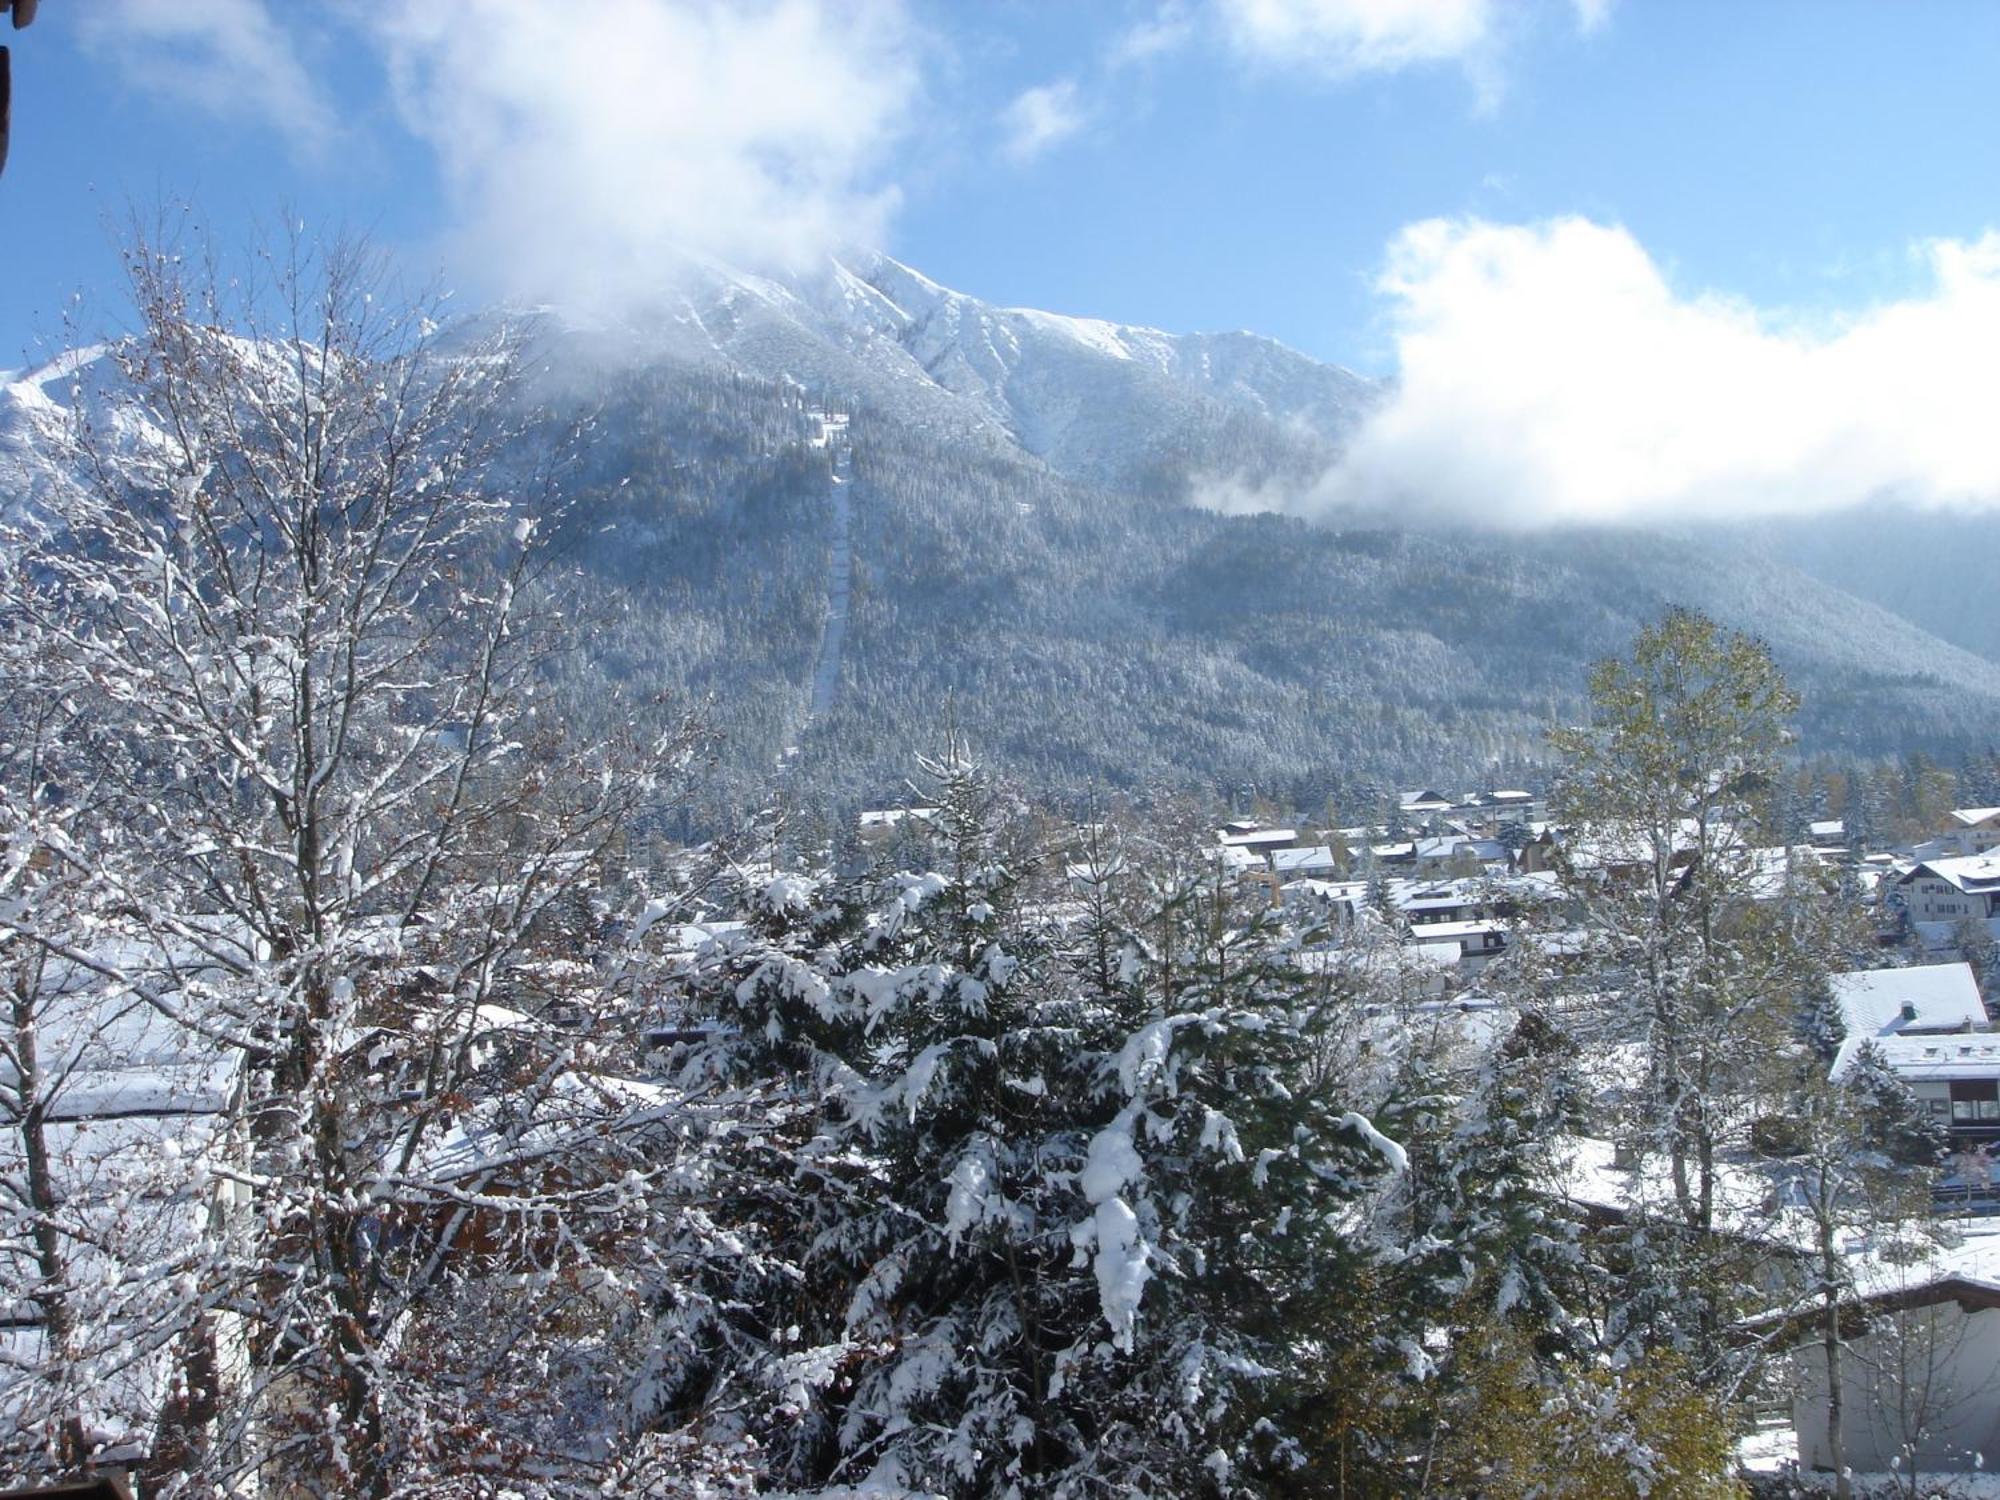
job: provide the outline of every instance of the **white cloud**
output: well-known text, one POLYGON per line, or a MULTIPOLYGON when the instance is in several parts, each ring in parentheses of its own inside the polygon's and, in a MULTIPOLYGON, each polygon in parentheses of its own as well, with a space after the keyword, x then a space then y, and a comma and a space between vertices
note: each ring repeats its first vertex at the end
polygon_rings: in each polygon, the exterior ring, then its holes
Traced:
MULTIPOLYGON (((1448 63, 1462 68, 1489 104, 1500 87, 1498 60, 1509 32, 1530 12, 1521 0, 1207 0, 1208 9, 1231 48, 1241 57, 1259 64, 1319 72, 1336 79, 1448 63)), ((1179 0, 1169 0, 1155 21, 1127 31, 1114 46, 1114 58, 1135 45, 1156 51, 1186 43, 1194 34, 1179 0)), ((1564 6, 1579 32, 1599 30, 1608 17, 1614 0, 1567 0, 1564 6)))
POLYGON ((1627 230, 1569 217, 1531 227, 1442 219, 1411 225, 1394 242, 1379 289, 1391 300, 1400 382, 1307 507, 1355 506, 1437 511, 1507 524, 1654 521, 1820 512, 1883 496, 1931 507, 2000 508, 2000 276, 2000 234, 1920 246, 1925 284, 1911 295, 1812 326, 1718 294, 1679 292, 1627 230))
POLYGON ((1107 61, 1114 67, 1142 64, 1180 49, 1192 41, 1196 33, 1195 19, 1183 0, 1168 0, 1157 12, 1129 26, 1115 35, 1108 50, 1107 61))
POLYGON ((1578 29, 1587 34, 1600 29, 1608 20, 1613 0, 1571 0, 1571 6, 1578 29))
POLYGON ((1496 25, 1495 0, 1213 0, 1232 41, 1241 52, 1261 60, 1309 66, 1340 74, 1395 70, 1417 64, 1466 59, 1488 46, 1496 25))
POLYGON ((1052 83, 1028 88, 1019 94, 1001 113, 1000 120, 1004 134, 1001 152, 1012 161, 1023 163, 1034 159, 1058 143, 1076 134, 1087 122, 1088 116, 1080 101, 1074 80, 1059 80, 1052 83))
POLYGON ((134 85, 226 117, 245 118, 276 129, 305 151, 318 153, 329 145, 336 131, 334 107, 300 56, 294 35, 277 22, 264 0, 93 0, 75 10, 80 39, 88 51, 113 63, 134 85))
POLYGON ((386 0, 365 12, 366 34, 384 53, 403 120, 436 154, 464 248, 510 292, 572 303, 618 305, 659 292, 678 253, 694 252, 757 269, 798 263, 843 243, 878 241, 898 198, 882 171, 919 98, 922 41, 898 0, 456 0, 386 0))

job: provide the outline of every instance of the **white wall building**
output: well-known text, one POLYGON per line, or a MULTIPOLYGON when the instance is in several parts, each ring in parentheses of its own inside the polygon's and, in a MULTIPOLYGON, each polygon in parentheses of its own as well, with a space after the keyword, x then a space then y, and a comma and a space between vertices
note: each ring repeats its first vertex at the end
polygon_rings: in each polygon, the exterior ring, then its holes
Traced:
POLYGON ((1983 920, 2000 917, 2000 853, 1931 859, 1919 864, 1899 879, 1897 887, 1912 921, 1953 923, 1968 918, 1983 920))
POLYGON ((1944 840, 1953 843, 1961 853, 1969 855, 1981 854, 2000 848, 2000 807, 1953 809, 1948 815, 1944 840))
MULTIPOLYGON (((2000 1229, 1988 1221, 1968 1230, 1962 1243, 1910 1266, 1864 1249, 1855 1255, 1858 1289, 1839 1361, 1843 1399, 1842 1459, 1858 1475, 1895 1473, 1919 1495, 1934 1492, 1920 1482, 1923 1475, 1971 1473, 1991 1466, 1992 1456, 2000 1456, 2000 1229)), ((1793 1421, 1802 1469, 1825 1471, 1833 1465, 1827 1413, 1828 1378, 1816 1318, 1802 1317, 1792 1323, 1794 1390, 1793 1421)))

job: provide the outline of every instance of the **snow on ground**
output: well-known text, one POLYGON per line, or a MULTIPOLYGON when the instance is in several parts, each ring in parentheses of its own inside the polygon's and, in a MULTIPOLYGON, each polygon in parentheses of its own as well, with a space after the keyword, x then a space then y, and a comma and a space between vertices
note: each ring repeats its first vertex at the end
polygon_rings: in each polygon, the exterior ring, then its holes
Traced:
MULTIPOLYGON (((1968 1474, 1921 1476, 1914 1483, 1905 1475, 1874 1473, 1854 1473, 1851 1477, 1853 1495, 1859 1500, 2000 1500, 2000 1475, 1968 1474)), ((1832 1474, 1788 1474, 1793 1493, 1802 1496, 1834 1495, 1835 1486, 1832 1474)))
POLYGON ((1751 1473, 1772 1473, 1798 1461, 1798 1446, 1796 1433, 1789 1420, 1757 1427, 1740 1441, 1737 1450, 1737 1460, 1741 1468, 1751 1473))

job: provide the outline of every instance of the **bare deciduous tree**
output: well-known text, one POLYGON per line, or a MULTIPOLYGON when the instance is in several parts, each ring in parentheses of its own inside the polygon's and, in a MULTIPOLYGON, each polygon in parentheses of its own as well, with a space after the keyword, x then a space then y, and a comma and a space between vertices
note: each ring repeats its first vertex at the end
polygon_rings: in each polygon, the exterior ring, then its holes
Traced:
POLYGON ((45 845, 60 874, 83 881, 177 967, 173 983, 156 983, 53 911, 11 907, 0 922, 11 948, 62 961, 241 1064, 240 1153, 218 1163, 250 1205, 210 1234, 201 1297, 220 1320, 233 1398, 199 1460, 209 1479, 329 1494, 386 1494, 444 1465, 512 1465, 508 1408, 536 1384, 479 1339, 502 1336, 481 1289, 497 1274, 522 1277, 509 1319, 553 1319, 645 1204, 643 1140, 673 1128, 676 1102, 618 1078, 615 1050, 587 1012, 616 997, 589 959, 625 827, 687 756, 686 730, 579 744, 547 702, 543 659, 564 637, 563 593, 546 539, 560 511, 557 459, 519 401, 520 338, 504 324, 481 332, 391 296, 366 250, 289 235, 240 279, 156 241, 127 254, 138 327, 99 355, 100 391, 76 402, 68 485, 10 526, 12 622, 32 649, 59 661, 95 725, 127 749, 115 768, 119 859, 76 843, 45 845), (445 1327, 463 1342, 448 1362, 432 1342, 445 1327), (506 1400, 481 1380, 516 1382, 506 1400))

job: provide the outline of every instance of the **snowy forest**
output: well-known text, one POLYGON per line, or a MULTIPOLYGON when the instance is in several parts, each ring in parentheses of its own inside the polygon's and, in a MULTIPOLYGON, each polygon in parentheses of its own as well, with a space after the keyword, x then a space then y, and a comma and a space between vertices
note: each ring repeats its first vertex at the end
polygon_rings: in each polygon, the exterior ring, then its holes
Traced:
MULTIPOLYGON (((1353 920, 1273 902, 1212 858, 1216 789, 1131 775, 1079 812, 1090 777, 1038 786, 1024 767, 1117 755, 1116 726, 993 721, 981 672, 1029 669, 1003 640, 970 641, 956 703, 915 664, 873 657, 895 711, 836 729, 759 785, 718 734, 784 743, 820 622, 799 584, 822 528, 763 525, 830 462, 782 391, 638 377, 593 414, 552 409, 528 332, 385 297, 365 251, 294 243, 246 282, 155 245, 130 253, 135 327, 97 353, 61 434, 61 478, 5 512, 0 608, 0 1482, 115 1471, 152 1496, 756 1495, 1725 1497, 1746 1494, 1737 1440, 1816 1361, 1836 1452, 1856 1234, 1916 1257, 1949 1231, 1930 1215, 1943 1130, 1870 1050, 1830 1083, 1843 1038, 1829 976, 1875 962, 1880 914, 1850 877, 1803 862, 1777 882, 1747 854, 1828 811, 1920 821, 1995 766, 1800 761, 1800 703, 1763 645, 1690 610, 1662 611, 1574 681, 1476 722, 1549 770, 1550 815, 1577 851, 1511 919, 1529 935, 1481 975, 1481 1007, 1440 1002, 1381 901, 1353 920), (812 764, 891 747, 927 817, 870 846, 844 827, 862 780, 811 782, 812 764), (1578 1192, 1580 1142, 1616 1142, 1617 1208, 1578 1192), (716 610, 756 612, 772 658, 723 661, 716 610), (750 412, 776 455, 743 493, 689 477, 738 470, 750 412), (608 595, 603 570, 672 553, 680 569, 608 595), (722 493, 734 511, 694 543, 693 509, 722 493)), ((963 548, 963 588, 1040 588, 1089 609, 1061 579, 981 564, 1014 519, 1143 534, 1049 478, 862 434, 852 457, 877 550, 963 548), (924 477, 952 464, 996 516, 986 531, 932 530, 924 477)), ((1297 691, 1341 695, 1346 671, 1401 671, 1395 658, 1301 628, 1281 649, 1329 673, 1297 691)), ((1187 612, 1224 609, 1239 556, 1218 545, 1166 588, 1187 612)), ((1260 739, 1275 766, 1314 763, 1267 718, 1231 726, 1220 674, 1207 731, 1260 739)), ((890 560, 856 611, 881 611, 880 641, 934 603, 893 586, 890 560)), ((1259 794, 1354 801, 1368 768, 1326 742, 1313 755, 1350 781, 1259 794)), ((1413 544, 1332 534, 1312 556, 1372 557, 1413 544)), ((1355 743, 1408 744, 1416 716, 1354 724, 1355 743)))

